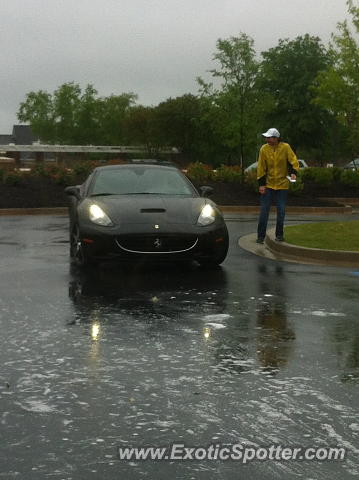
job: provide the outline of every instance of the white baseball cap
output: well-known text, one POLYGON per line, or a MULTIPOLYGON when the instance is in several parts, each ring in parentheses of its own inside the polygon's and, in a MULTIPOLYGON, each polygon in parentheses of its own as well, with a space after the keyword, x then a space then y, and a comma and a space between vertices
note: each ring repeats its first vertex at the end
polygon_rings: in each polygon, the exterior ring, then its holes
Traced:
POLYGON ((280 134, 278 130, 275 128, 269 128, 267 132, 263 133, 262 136, 267 137, 275 137, 280 138, 280 134))

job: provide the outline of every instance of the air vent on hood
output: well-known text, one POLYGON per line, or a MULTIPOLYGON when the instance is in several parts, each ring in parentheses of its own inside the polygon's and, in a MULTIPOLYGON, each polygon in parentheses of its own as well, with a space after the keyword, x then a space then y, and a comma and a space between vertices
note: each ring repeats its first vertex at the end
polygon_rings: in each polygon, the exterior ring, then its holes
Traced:
POLYGON ((141 213, 161 213, 166 212, 166 210, 162 208, 148 208, 146 209, 140 209, 141 213))

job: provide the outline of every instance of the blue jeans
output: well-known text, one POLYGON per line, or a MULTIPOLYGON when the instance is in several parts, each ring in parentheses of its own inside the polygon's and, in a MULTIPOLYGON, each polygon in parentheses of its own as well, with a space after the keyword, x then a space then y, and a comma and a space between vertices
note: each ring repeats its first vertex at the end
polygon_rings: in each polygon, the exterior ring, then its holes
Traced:
POLYGON ((277 210, 276 229, 275 233, 276 237, 283 237, 283 232, 285 213, 286 201, 287 203, 288 190, 275 190, 270 188, 266 188, 266 193, 261 195, 261 207, 258 226, 258 238, 264 239, 266 235, 267 224, 270 210, 273 198, 275 198, 276 202, 277 210))

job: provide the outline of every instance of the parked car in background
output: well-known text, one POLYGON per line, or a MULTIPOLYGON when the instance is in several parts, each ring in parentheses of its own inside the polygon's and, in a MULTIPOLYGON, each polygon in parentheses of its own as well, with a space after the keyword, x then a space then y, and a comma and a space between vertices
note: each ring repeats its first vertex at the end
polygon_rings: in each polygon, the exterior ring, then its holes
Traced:
POLYGON ((359 171, 359 158, 357 158, 352 161, 346 164, 343 168, 348 170, 359 171))
POLYGON ((153 161, 138 161, 138 163, 97 167, 82 185, 66 187, 65 192, 69 196, 70 236, 70 259, 79 266, 96 263, 104 260, 137 262, 146 260, 166 262, 186 262, 193 260, 204 266, 216 266, 223 262, 226 257, 228 249, 228 231, 221 212, 213 201, 204 197, 211 192, 211 187, 200 187, 201 195, 186 176, 174 166, 157 163, 153 161))
MULTIPOLYGON (((259 162, 254 162, 245 169, 245 172, 249 172, 253 170, 257 169, 258 163, 259 162)), ((305 160, 301 159, 298 159, 299 164, 301 169, 303 168, 307 168, 308 166, 308 165, 305 160)))

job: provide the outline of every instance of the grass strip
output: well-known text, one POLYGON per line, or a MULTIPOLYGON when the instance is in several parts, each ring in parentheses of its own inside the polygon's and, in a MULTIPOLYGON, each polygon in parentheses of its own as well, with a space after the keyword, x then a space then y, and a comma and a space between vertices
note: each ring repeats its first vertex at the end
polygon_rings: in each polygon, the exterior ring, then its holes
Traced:
POLYGON ((347 222, 331 222, 309 223, 298 225, 285 227, 285 241, 288 243, 310 248, 314 248, 334 250, 338 250, 359 251, 359 221, 349 221, 347 222))

